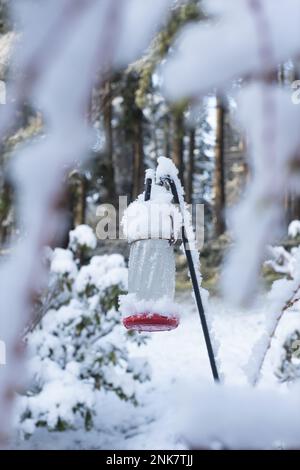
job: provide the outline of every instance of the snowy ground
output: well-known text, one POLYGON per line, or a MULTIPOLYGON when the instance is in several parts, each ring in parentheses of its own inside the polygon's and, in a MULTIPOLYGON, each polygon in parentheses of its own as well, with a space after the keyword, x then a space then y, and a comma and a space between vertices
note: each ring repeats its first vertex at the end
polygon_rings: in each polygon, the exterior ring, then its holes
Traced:
MULTIPOLYGON (((182 322, 176 331, 164 333, 154 333, 146 345, 132 352, 136 355, 147 356, 152 368, 153 375, 151 382, 139 386, 139 398, 141 405, 137 407, 122 402, 111 394, 104 397, 100 423, 97 423, 102 432, 79 432, 49 433, 44 430, 39 431, 28 441, 16 444, 17 448, 27 448, 58 449, 65 448, 76 449, 80 448, 93 449, 185 449, 186 445, 182 433, 180 416, 184 412, 185 400, 184 393, 195 386, 211 380, 210 371, 204 343, 201 331, 199 318, 190 295, 184 294, 178 299, 183 307, 182 322)), ((246 379, 242 368, 251 353, 251 348, 260 335, 263 318, 262 308, 257 308, 247 312, 228 311, 216 300, 212 302, 215 332, 221 342, 220 355, 222 370, 226 377, 226 382, 244 384, 246 379)), ((273 371, 278 357, 278 344, 295 325, 296 317, 291 311, 283 320, 279 333, 268 359, 263 380, 270 385, 275 382, 273 371)))

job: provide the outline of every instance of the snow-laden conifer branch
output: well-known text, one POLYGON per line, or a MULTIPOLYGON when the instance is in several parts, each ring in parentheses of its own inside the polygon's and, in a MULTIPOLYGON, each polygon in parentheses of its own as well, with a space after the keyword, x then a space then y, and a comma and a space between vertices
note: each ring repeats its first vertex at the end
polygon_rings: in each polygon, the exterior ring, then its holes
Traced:
MULTIPOLYGON (((41 250, 44 245, 53 242, 63 221, 59 206, 62 179, 66 170, 74 160, 86 155, 89 141, 89 132, 83 122, 85 102, 88 98, 95 70, 95 58, 98 54, 98 67, 106 61, 106 38, 116 26, 112 19, 117 20, 116 3, 107 4, 97 2, 65 1, 58 5, 48 4, 44 11, 33 6, 30 10, 32 17, 23 19, 25 23, 24 40, 21 59, 18 64, 21 76, 24 75, 31 87, 25 87, 27 97, 37 103, 44 115, 46 137, 33 145, 21 149, 14 159, 12 170, 18 193, 19 216, 22 227, 26 234, 22 241, 18 244, 9 260, 1 269, 1 315, 0 320, 2 337, 6 344, 7 366, 1 369, 0 432, 3 436, 9 429, 10 412, 14 391, 23 386, 23 359, 19 344, 20 334, 28 321, 31 304, 36 292, 40 290, 45 279, 41 260, 42 256, 41 250), (52 56, 51 70, 45 56, 48 46, 51 51, 54 42, 58 48, 52 56), (70 35, 68 20, 73 19, 72 13, 81 13, 70 35), (58 39, 58 45, 52 35, 50 26, 54 27, 58 39), (93 34, 94 42, 88 45, 89 34, 93 34), (102 24, 101 29, 95 19, 96 17, 102 24), (83 68, 86 76, 81 78, 83 68), (64 16, 64 7, 69 14, 64 16), (44 14, 48 14, 46 23, 44 14), (72 79, 74 87, 70 87, 72 79)), ((22 100, 21 81, 16 81, 16 105, 22 100)), ((11 124, 8 117, 2 132, 11 124)))
POLYGON ((12 105, 6 108, 0 123, 0 133, 2 138, 13 124, 14 114, 25 98, 40 109, 44 117, 45 136, 37 142, 19 150, 13 161, 12 174, 17 188, 19 222, 25 235, 16 246, 10 259, 0 267, 0 324, 1 338, 6 344, 7 366, 0 369, 0 434, 2 438, 8 432, 14 392, 24 386, 23 362, 24 358, 19 339, 29 319, 32 301, 46 280, 41 260, 42 246, 54 242, 63 226, 63 215, 59 209, 64 175, 72 164, 83 159, 91 143, 90 131, 85 123, 85 115, 95 75, 108 66, 123 65, 136 58, 137 54, 146 46, 158 23, 163 19, 172 0, 159 0, 142 2, 135 0, 118 1, 114 0, 52 0, 41 4, 34 2, 14 2, 15 12, 23 29, 20 44, 15 54, 16 80, 10 85, 10 93, 14 98, 12 105))
POLYGON ((211 17, 210 23, 204 22, 191 24, 182 29, 177 41, 162 69, 164 80, 165 93, 170 98, 175 100, 187 96, 197 97, 199 93, 203 95, 217 88, 221 90, 226 89, 233 79, 240 77, 248 77, 265 78, 267 73, 276 69, 277 65, 291 58, 299 56, 300 52, 298 37, 298 27, 300 20, 300 9, 298 0, 288 0, 284 3, 271 0, 229 0, 225 2, 221 0, 206 0, 204 4, 206 11, 211 17), (288 34, 285 28, 289 25, 288 34))
POLYGON ((283 315, 299 301, 300 297, 300 271, 299 267, 300 259, 300 248, 298 247, 292 249, 290 254, 282 247, 276 247, 269 250, 275 259, 267 262, 266 264, 279 273, 287 275, 287 277, 274 282, 267 299, 266 312, 266 318, 264 324, 264 329, 260 338, 254 346, 249 360, 245 368, 244 368, 249 381, 252 385, 256 385, 259 381, 262 375, 265 362, 269 351, 271 347, 279 325, 283 315))

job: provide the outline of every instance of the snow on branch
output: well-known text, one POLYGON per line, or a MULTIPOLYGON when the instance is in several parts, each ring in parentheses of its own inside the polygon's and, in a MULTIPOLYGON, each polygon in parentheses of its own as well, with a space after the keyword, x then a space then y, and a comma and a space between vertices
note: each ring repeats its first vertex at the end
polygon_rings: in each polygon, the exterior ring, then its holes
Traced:
MULTIPOLYGON (((187 97, 197 97, 215 89, 225 90, 233 79, 242 78, 248 79, 241 92, 238 109, 241 123, 247 134, 249 145, 248 152, 251 180, 239 205, 228 217, 228 225, 231 229, 235 245, 227 257, 222 278, 223 292, 227 298, 238 305, 251 303, 255 293, 262 263, 265 258, 267 245, 277 239, 281 232, 284 215, 284 199, 289 191, 299 195, 299 141, 300 109, 292 103, 291 94, 277 85, 275 78, 278 65, 291 58, 299 57, 298 29, 300 21, 300 6, 298 0, 289 0, 284 4, 270 0, 245 0, 237 1, 206 0, 204 4, 211 21, 189 25, 182 31, 161 70, 166 97, 175 100, 187 97), (249 86, 248 78, 260 79, 249 86)), ((258 381, 265 358, 283 313, 299 296, 299 275, 277 290, 271 292, 272 305, 260 343, 255 347, 248 369, 251 383, 258 381)), ((297 225, 290 228, 292 233, 297 233, 297 225)))
POLYGON ((295 386, 289 391, 284 393, 273 389, 262 389, 247 387, 227 386, 221 385, 217 387, 203 385, 200 390, 195 390, 193 396, 185 401, 188 405, 184 408, 186 427, 185 435, 190 448, 195 449, 229 450, 248 449, 256 450, 289 449, 298 448, 300 437, 298 410, 300 403, 299 387, 295 386), (197 403, 197 407, 188 404, 193 404, 197 403))
POLYGON ((19 150, 14 158, 11 171, 17 189, 19 222, 25 237, 15 246, 12 257, 0 268, 0 323, 1 339, 6 343, 7 366, 0 369, 0 436, 4 439, 8 432, 14 392, 24 386, 23 362, 24 358, 20 338, 28 321, 32 302, 37 292, 42 288, 46 281, 41 259, 41 251, 44 245, 52 243, 63 226, 63 215, 59 209, 60 200, 63 192, 63 177, 70 166, 76 161, 81 161, 88 153, 91 141, 90 131, 86 123, 86 112, 92 87, 96 74, 112 66, 123 65, 136 57, 147 44, 157 26, 163 19, 171 0, 144 1, 130 0, 121 2, 114 0, 53 0, 46 2, 13 2, 15 15, 22 26, 22 37, 16 50, 14 60, 16 71, 16 78, 9 87, 9 92, 14 98, 13 104, 5 109, 0 122, 0 133, 2 138, 13 124, 14 113, 22 104, 25 98, 42 112, 45 126, 43 139, 19 150))
POLYGON ((207 93, 215 88, 221 89, 227 86, 233 78, 244 76, 262 76, 287 59, 299 55, 300 47, 298 39, 298 29, 300 21, 300 8, 298 0, 288 0, 284 3, 271 0, 249 0, 229 1, 211 0, 205 2, 207 12, 212 16, 210 24, 206 22, 198 23, 186 26, 178 37, 177 43, 162 68, 164 79, 165 94, 172 99, 178 99, 184 97, 207 93), (288 24, 288 35, 286 30, 288 24))
POLYGON ((253 178, 238 208, 229 218, 228 225, 232 224, 234 238, 237 245, 230 255, 223 277, 223 290, 227 297, 237 303, 249 302, 254 293, 261 264, 267 243, 271 243, 278 235, 283 218, 283 200, 287 191, 299 192, 299 172, 294 170, 298 168, 300 140, 298 134, 300 119, 299 107, 293 105, 289 92, 272 84, 268 73, 276 70, 277 64, 299 53, 299 44, 297 40, 297 33, 300 16, 300 5, 296 0, 289 0, 286 5, 270 0, 243 0, 239 2, 212 0, 204 3, 212 17, 210 23, 199 23, 189 26, 183 31, 162 70, 166 95, 173 99, 197 95, 215 88, 224 89, 232 79, 244 76, 259 76, 265 80, 244 87, 241 93, 239 110, 240 120, 248 136, 250 164, 253 178), (289 35, 285 31, 285 19, 289 20, 289 35))
POLYGON ((265 361, 268 353, 273 343, 273 340, 276 335, 277 329, 283 315, 299 301, 300 291, 300 247, 292 248, 290 253, 282 247, 275 247, 270 249, 270 253, 272 254, 274 259, 267 262, 268 266, 274 269, 274 271, 286 275, 286 278, 281 279, 274 281, 267 298, 267 313, 263 327, 262 335, 258 341, 254 346, 249 360, 244 369, 250 383, 256 385, 262 377, 265 361))
POLYGON ((230 219, 233 235, 236 245, 229 254, 223 275, 222 285, 224 294, 231 300, 237 304, 250 302, 254 293, 261 265, 266 253, 267 244, 272 243, 280 233, 284 214, 284 200, 286 191, 295 185, 297 177, 292 171, 294 161, 299 158, 297 154, 300 141, 298 129, 300 124, 300 109, 292 104, 289 93, 285 90, 272 85, 262 84, 254 84, 247 87, 241 92, 240 101, 240 118, 244 128, 248 130, 250 166, 252 170, 253 176, 243 197, 237 208, 233 209, 230 219))

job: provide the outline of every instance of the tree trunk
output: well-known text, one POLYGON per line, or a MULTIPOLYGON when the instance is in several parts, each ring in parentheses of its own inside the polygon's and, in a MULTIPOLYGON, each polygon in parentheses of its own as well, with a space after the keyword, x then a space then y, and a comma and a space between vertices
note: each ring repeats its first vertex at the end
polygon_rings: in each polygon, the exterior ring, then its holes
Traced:
POLYGON ((189 135, 189 144, 188 165, 186 181, 186 199, 189 204, 191 204, 193 199, 193 184, 194 166, 195 160, 194 162, 195 140, 195 130, 194 128, 190 130, 189 135))
MULTIPOLYGON (((289 223, 293 220, 300 220, 300 197, 298 193, 291 194, 289 190, 288 202, 287 213, 288 224, 289 223)), ((291 75, 291 82, 298 80, 299 80, 299 73, 294 68, 294 72, 292 77, 291 75)), ((298 154, 295 158, 298 160, 300 157, 298 154)))
POLYGON ((109 79, 104 86, 103 109, 103 117, 105 134, 106 144, 106 169, 105 176, 106 174, 105 184, 107 192, 108 201, 113 202, 115 198, 114 166, 113 161, 114 158, 113 153, 114 149, 113 146, 112 111, 112 98, 111 83, 109 79))
POLYGON ((300 199, 298 195, 297 195, 293 197, 292 212, 292 220, 300 220, 300 199))
POLYGON ((139 76, 134 72, 127 72, 124 76, 120 86, 120 95, 123 97, 121 109, 117 117, 117 125, 114 126, 114 139, 115 143, 114 150, 115 174, 115 183, 118 195, 127 196, 130 201, 138 195, 142 188, 143 174, 143 113, 136 103, 136 94, 139 76))
POLYGON ((295 220, 300 220, 300 199, 298 195, 296 194, 292 194, 288 193, 286 196, 285 200, 285 204, 286 220, 288 224, 292 221, 295 220))
POLYGON ((184 134, 184 117, 182 111, 175 111, 173 118, 173 138, 172 155, 172 159, 179 171, 179 178, 183 183, 184 167, 183 155, 184 147, 184 140, 183 142, 184 134))
POLYGON ((77 171, 73 171, 70 176, 70 200, 72 219, 72 226, 73 228, 77 226, 85 223, 86 199, 86 180, 85 176, 77 171))
POLYGON ((167 115, 164 121, 164 156, 168 158, 170 158, 171 154, 170 143, 170 121, 168 116, 167 115))
POLYGON ((13 213, 13 193, 12 188, 8 181, 4 180, 2 190, 1 188, 0 203, 0 245, 2 246, 8 243, 13 231, 14 220, 13 213))
POLYGON ((225 167, 224 162, 224 128, 225 108, 221 97, 217 96, 216 109, 216 137, 215 160, 214 190, 214 227, 216 236, 220 236, 225 230, 225 222, 224 213, 226 200, 225 191, 225 167))
POLYGON ((135 120, 133 124, 133 137, 134 135, 133 144, 133 181, 132 198, 135 200, 142 190, 144 177, 144 161, 143 142, 143 138, 142 111, 137 110, 135 120))

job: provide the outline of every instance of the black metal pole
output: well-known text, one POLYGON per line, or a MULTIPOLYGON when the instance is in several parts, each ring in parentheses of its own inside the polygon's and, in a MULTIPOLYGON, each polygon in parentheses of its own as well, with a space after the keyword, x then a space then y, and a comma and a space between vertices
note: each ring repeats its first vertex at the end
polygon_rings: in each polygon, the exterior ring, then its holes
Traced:
POLYGON ((146 201, 150 200, 151 194, 152 183, 152 179, 151 178, 147 178, 145 184, 145 195, 144 200, 146 201))
MULTIPOLYGON (((187 237, 184 224, 183 223, 182 230, 182 240, 186 256, 191 279, 195 296, 197 306, 200 318, 205 341, 210 363, 212 374, 215 381, 219 382, 220 380, 217 368, 213 350, 209 332, 206 319, 202 301, 196 273, 194 263, 192 257, 191 252, 188 245, 188 237, 187 237)), ((180 203, 176 185, 173 179, 168 177, 164 180, 168 181, 175 203, 180 205, 180 203)))

